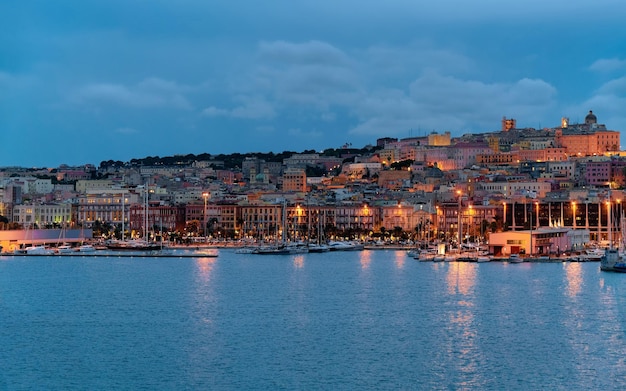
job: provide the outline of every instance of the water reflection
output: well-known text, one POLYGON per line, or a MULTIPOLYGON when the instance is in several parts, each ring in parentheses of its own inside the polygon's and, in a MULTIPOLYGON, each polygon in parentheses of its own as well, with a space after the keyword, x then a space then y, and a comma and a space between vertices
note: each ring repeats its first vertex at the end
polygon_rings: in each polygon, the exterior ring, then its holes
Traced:
POLYGON ((371 261, 371 251, 361 251, 360 254, 360 258, 359 258, 362 270, 368 269, 370 265, 371 261))
POLYGON ((210 280, 212 271, 217 258, 206 258, 202 257, 196 259, 196 266, 198 270, 198 274, 202 281, 206 283, 210 280))
POLYGON ((298 255, 293 258, 293 264, 296 269, 302 269, 304 266, 304 256, 302 255, 298 255))
POLYGON ((396 268, 401 269, 405 268, 404 267, 405 261, 407 256, 405 251, 396 251, 395 254, 395 264, 396 268))
POLYGON ((446 276, 447 286, 449 294, 459 293, 463 295, 468 295, 475 285, 477 264, 464 262, 453 262, 449 264, 448 272, 446 276))
POLYGON ((468 388, 474 388, 484 381, 481 374, 481 365, 482 355, 478 343, 478 328, 475 317, 475 289, 477 268, 476 264, 461 262, 448 263, 448 270, 446 275, 447 291, 451 299, 451 308, 448 318, 448 326, 450 339, 447 351, 448 357, 453 357, 460 377, 455 383, 455 387, 468 388))
POLYGON ((580 293, 582 286, 582 264, 579 262, 570 262, 565 264, 565 275, 567 286, 567 293, 569 297, 574 297, 580 293))

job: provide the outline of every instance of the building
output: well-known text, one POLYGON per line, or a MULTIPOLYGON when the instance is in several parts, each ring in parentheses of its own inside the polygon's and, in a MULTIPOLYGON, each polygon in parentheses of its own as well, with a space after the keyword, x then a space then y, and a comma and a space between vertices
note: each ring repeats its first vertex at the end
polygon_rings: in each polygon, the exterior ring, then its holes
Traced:
POLYGON ((489 239, 489 252, 497 256, 508 256, 511 254, 534 255, 546 255, 580 249, 589 241, 589 230, 575 230, 568 228, 558 228, 543 227, 533 230, 511 231, 492 233, 489 239))
POLYGON ((72 206, 68 203, 61 203, 57 204, 41 204, 15 205, 13 208, 13 222, 20 224, 25 228, 50 228, 55 226, 59 227, 68 224, 72 221, 72 206))
POLYGON ((307 190, 306 172, 304 169, 292 168, 288 168, 283 175, 283 191, 288 192, 306 192, 307 190))

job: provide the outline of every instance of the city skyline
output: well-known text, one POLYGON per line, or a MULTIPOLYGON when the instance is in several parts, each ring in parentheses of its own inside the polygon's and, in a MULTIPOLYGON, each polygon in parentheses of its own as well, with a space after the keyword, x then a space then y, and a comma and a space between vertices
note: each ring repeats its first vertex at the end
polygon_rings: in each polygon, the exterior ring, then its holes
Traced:
POLYGON ((338 148, 347 143, 359 148, 385 136, 403 138, 447 131, 454 135, 498 131, 503 116, 516 118, 518 127, 556 127, 563 116, 580 123, 590 109, 608 129, 626 131, 626 118, 622 112, 626 82, 625 33, 620 25, 626 6, 614 0, 601 0, 596 3, 555 1, 504 5, 485 0, 472 3, 471 10, 465 3, 451 0, 428 5, 405 1, 379 2, 274 2, 262 5, 216 1, 208 3, 190 0, 181 3, 155 2, 34 2, 0 5, 0 97, 0 123, 3 151, 1 166, 44 166, 71 165, 156 156, 209 153, 218 154, 338 148))

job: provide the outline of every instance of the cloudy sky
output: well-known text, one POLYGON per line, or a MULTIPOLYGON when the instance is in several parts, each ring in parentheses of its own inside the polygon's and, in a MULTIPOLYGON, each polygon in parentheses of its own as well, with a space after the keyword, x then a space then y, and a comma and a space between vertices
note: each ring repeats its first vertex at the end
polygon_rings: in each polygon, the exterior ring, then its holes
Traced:
POLYGON ((590 109, 609 129, 626 130, 626 3, 622 0, 473 0, 381 0, 249 1, 225 0, 9 0, 0 2, 0 166, 56 166, 63 163, 74 165, 155 156, 208 153, 255 152, 337 148, 348 142, 359 148, 386 136, 402 138, 446 131, 454 135, 498 130, 503 116, 516 119, 519 127, 554 127, 564 115, 572 122, 582 121, 590 109))

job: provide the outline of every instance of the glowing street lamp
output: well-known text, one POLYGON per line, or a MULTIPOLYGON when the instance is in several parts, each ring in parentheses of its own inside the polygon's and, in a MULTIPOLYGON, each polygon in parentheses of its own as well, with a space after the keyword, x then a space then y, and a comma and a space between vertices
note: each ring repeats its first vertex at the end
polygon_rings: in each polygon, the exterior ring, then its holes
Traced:
POLYGON ((207 192, 203 192, 202 195, 204 199, 204 204, 203 223, 203 232, 207 241, 208 241, 207 228, 207 203, 209 195, 209 193, 207 192))

